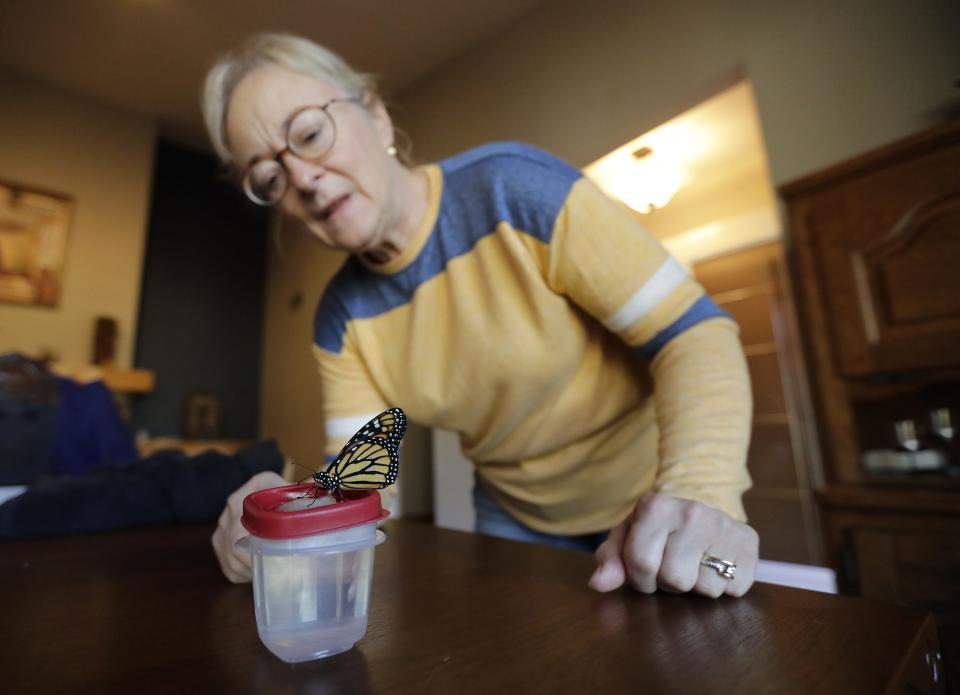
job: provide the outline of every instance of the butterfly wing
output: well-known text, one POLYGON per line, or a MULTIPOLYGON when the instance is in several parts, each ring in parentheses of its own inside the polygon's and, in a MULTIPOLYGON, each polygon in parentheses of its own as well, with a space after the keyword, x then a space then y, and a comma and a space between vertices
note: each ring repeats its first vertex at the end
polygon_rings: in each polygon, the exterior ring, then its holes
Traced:
POLYGON ((331 490, 346 489, 381 489, 395 482, 399 466, 398 445, 386 438, 372 438, 356 435, 324 472, 315 475, 316 480, 321 486, 331 490))
POLYGON ((351 440, 351 444, 356 439, 383 439, 391 441, 398 445, 405 433, 407 424, 406 416, 400 408, 390 408, 371 420, 358 431, 351 440))

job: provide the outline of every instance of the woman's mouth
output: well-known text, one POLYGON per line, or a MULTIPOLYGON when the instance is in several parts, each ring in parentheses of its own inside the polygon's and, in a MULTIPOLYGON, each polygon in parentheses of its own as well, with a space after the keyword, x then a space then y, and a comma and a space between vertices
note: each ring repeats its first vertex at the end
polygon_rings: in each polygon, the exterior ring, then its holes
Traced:
POLYGON ((319 215, 319 219, 325 222, 330 220, 335 217, 349 199, 351 194, 346 194, 336 198, 328 205, 321 210, 319 215))

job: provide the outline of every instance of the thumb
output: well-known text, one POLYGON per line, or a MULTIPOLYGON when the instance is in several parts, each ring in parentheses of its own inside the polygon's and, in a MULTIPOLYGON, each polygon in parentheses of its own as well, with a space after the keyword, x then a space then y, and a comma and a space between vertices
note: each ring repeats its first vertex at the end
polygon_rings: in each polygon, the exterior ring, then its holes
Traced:
POLYGON ((628 522, 626 521, 611 529, 607 539, 596 549, 595 556, 598 566, 587 584, 597 592, 608 592, 618 588, 623 585, 626 579, 626 571, 622 561, 622 549, 627 534, 628 522))

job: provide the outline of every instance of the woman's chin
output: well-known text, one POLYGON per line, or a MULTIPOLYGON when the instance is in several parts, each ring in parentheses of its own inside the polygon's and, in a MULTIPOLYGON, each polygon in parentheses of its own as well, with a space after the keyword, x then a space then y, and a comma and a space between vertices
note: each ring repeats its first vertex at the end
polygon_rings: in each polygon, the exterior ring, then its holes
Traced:
POLYGON ((360 233, 337 229, 330 229, 318 220, 309 220, 305 223, 312 236, 326 246, 352 255, 366 253, 376 247, 374 235, 360 233))
POLYGON ((357 236, 343 236, 339 241, 338 248, 350 254, 355 255, 366 254, 376 251, 379 245, 377 244, 373 235, 369 235, 357 236))

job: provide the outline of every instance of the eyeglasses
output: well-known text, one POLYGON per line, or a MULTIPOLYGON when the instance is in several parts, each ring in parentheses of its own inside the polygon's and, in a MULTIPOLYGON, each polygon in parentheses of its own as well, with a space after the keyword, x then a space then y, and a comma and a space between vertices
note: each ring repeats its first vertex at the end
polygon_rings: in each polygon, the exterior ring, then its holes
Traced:
POLYGON ((333 98, 321 106, 307 106, 295 112, 288 120, 286 130, 286 147, 271 158, 261 159, 248 168, 243 177, 243 189, 250 200, 259 205, 267 206, 274 205, 282 199, 289 186, 289 175, 282 161, 282 156, 288 152, 305 161, 316 162, 323 158, 333 147, 337 134, 336 123, 329 111, 329 107, 336 103, 343 102, 361 103, 359 98, 333 98))

